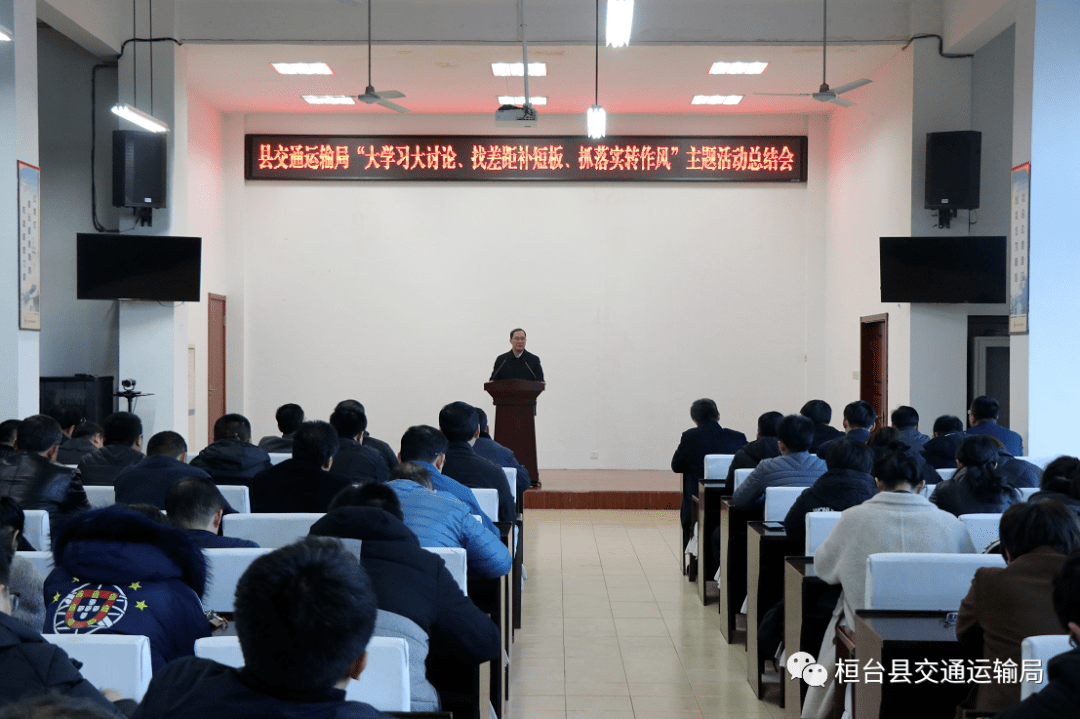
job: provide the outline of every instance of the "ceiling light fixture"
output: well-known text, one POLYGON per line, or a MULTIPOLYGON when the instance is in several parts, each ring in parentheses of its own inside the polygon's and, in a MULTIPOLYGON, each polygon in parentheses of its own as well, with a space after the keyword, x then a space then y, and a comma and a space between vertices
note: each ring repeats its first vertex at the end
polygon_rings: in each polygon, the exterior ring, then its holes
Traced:
POLYGON ((744 75, 757 74, 762 74, 768 66, 769 62, 731 62, 719 61, 713 63, 709 70, 709 74, 713 75, 722 74, 744 75))
MULTIPOLYGON (((498 102, 502 105, 524 105, 526 101, 526 96, 507 96, 498 96, 498 102)), ((547 97, 543 96, 531 96, 527 99, 530 105, 542 106, 547 104, 547 97)))
POLYGON ((148 131, 158 133, 167 132, 169 128, 167 124, 129 104, 119 104, 112 107, 111 111, 118 116, 148 131))
POLYGON ((303 95, 302 97, 308 104, 325 105, 352 105, 357 103, 352 96, 344 95, 303 95))
MULTIPOLYGON (((497 77, 524 77, 524 66, 522 62, 510 63, 495 62, 491 63, 493 75, 497 77)), ((529 65, 529 77, 547 76, 547 72, 546 63, 540 62, 531 62, 529 65)))
POLYGON ((633 16, 634 0, 608 0, 607 5, 606 44, 613 47, 623 47, 629 45, 633 16))
MULTIPOLYGON (((110 109, 112 113, 148 131, 157 133, 168 132, 168 124, 153 116, 153 41, 150 40, 150 114, 137 109, 137 70, 138 66, 137 55, 137 42, 133 49, 132 67, 133 75, 133 96, 131 104, 117 104, 110 109)), ((148 3, 149 11, 149 36, 153 39, 152 10, 152 0, 148 3)), ((137 37, 135 8, 133 4, 133 37, 137 37)))
POLYGON ((587 133, 589 138, 598 139, 606 136, 606 112, 600 105, 598 99, 598 74, 599 40, 599 0, 596 0, 596 25, 595 48, 595 72, 594 105, 587 110, 587 133))
POLYGON ((332 75, 334 74, 330 67, 324 62, 309 63, 303 62, 288 63, 281 62, 277 63, 271 63, 272 67, 280 74, 285 75, 332 75))
POLYGON ((742 100, 744 95, 695 95, 690 103, 693 105, 738 105, 742 100))

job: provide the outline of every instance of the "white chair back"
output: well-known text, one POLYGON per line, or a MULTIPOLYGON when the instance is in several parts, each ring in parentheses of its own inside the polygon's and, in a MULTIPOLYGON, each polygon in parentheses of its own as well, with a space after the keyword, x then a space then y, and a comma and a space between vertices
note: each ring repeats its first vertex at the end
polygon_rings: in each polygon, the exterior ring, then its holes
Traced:
POLYGON ((711 454, 704 457, 704 479, 726 479, 734 454, 711 454))
POLYGON ((999 536, 999 529, 1002 513, 974 513, 961 515, 959 517, 966 527, 977 552, 984 552, 999 536))
POLYGON ((257 558, 274 550, 269 548, 213 548, 204 550, 207 561, 208 574, 210 579, 208 588, 203 599, 204 609, 222 612, 233 612, 234 599, 237 582, 253 561, 257 558))
POLYGON ((251 513, 250 495, 250 491, 248 487, 244 485, 218 485, 218 488, 225 499, 238 513, 251 513))
POLYGON ((732 490, 738 489, 741 485, 749 476, 754 469, 748 468, 743 469, 736 469, 734 475, 733 487, 732 490))
POLYGON ((268 453, 272 465, 276 465, 292 457, 291 453, 268 453))
POLYGON ((251 540, 266 548, 280 548, 308 535, 311 525, 325 515, 321 513, 250 513, 225 515, 222 520, 223 536, 238 537, 251 540))
POLYGON ((459 547, 423 547, 428 551, 438 555, 442 557, 448 570, 457 582, 463 593, 467 592, 467 566, 466 549, 459 547))
POLYGON ((1031 496, 1040 491, 1040 488, 1036 487, 1023 487, 1021 488, 1017 488, 1019 492, 1021 497, 1021 501, 1025 502, 1029 500, 1031 496))
POLYGON ((813 556, 816 549, 827 537, 840 517, 841 512, 808 512, 805 516, 805 556, 813 556))
POLYGON ((947 469, 936 469, 937 473, 941 476, 943 482, 945 480, 951 479, 957 470, 954 468, 949 468, 947 469))
POLYGON ((60 647, 71 657, 82 663, 80 674, 98 689, 112 688, 120 692, 123 696, 141 702, 152 677, 152 669, 149 637, 141 635, 95 634, 46 634, 42 636, 49 642, 60 647))
POLYGON ((517 500, 517 487, 516 483, 517 473, 517 468, 505 468, 504 466, 503 471, 506 476, 510 491, 515 501, 517 500))
POLYGON ((1030 695, 1042 689, 1047 684, 1046 667, 1050 659, 1071 649, 1068 635, 1042 635, 1025 638, 1021 643, 1022 657, 1020 676, 1021 682, 1021 700, 1027 699, 1030 695), (1035 668, 1034 676, 1022 670, 1024 666, 1031 666, 1035 668), (1033 681, 1036 676, 1040 681, 1033 681))
POLYGON ((24 510, 25 516, 23 534, 27 541, 38 551, 49 551, 51 547, 50 525, 48 512, 44 510, 24 510))
POLYGON ((48 577, 54 567, 52 552, 42 551, 18 551, 15 556, 22 557, 30 562, 41 575, 44 578, 48 577))
POLYGON ((499 497, 497 489, 489 488, 473 488, 472 491, 482 511, 493 521, 498 521, 499 497))
POLYGON ((969 590, 976 570, 982 567, 1005 567, 1004 557, 995 554, 911 553, 881 553, 868 555, 865 585, 866 609, 887 610, 956 611, 969 590))
POLYGON ((111 506, 115 503, 115 491, 113 486, 85 486, 84 489, 91 507, 95 508, 111 506))
POLYGON ((786 517, 789 510, 801 494, 805 491, 806 487, 767 487, 765 491, 764 516, 764 521, 783 521, 786 517))
POLYGON ((1033 456, 1025 456, 1017 457, 1017 459, 1026 461, 1037 466, 1042 470, 1045 470, 1046 466, 1055 459, 1063 455, 1057 454, 1051 454, 1053 455, 1033 456))

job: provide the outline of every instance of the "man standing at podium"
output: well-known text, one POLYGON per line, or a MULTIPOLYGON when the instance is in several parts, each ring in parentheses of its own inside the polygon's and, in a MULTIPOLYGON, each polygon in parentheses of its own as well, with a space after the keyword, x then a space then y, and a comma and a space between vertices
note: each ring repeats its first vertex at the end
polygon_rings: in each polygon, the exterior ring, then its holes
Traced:
POLYGON ((543 371, 541 366, 539 357, 525 350, 526 340, 526 332, 520 328, 515 328, 510 334, 511 351, 497 357, 490 380, 500 380, 517 379, 535 381, 544 381, 543 371))

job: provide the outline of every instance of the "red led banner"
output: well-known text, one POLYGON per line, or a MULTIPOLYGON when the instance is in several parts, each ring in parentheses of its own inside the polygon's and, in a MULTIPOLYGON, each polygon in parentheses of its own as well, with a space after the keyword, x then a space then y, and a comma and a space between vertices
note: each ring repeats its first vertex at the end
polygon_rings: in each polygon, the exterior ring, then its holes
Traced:
POLYGON ((246 135, 245 178, 259 180, 509 181, 788 182, 806 182, 807 137, 803 136, 669 137, 612 137, 596 140, 574 137, 430 136, 387 137, 291 135, 246 135))

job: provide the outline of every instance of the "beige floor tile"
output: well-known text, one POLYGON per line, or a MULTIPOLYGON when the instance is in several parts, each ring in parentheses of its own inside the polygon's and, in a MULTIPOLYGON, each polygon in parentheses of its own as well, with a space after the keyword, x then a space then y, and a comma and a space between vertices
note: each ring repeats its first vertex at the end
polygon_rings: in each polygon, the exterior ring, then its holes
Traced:
POLYGON ((566 697, 566 711, 635 711, 629 696, 598 696, 578 695, 566 697))
POLYGON ((653 618, 631 618, 622 617, 614 619, 614 625, 619 636, 649 636, 668 637, 668 632, 667 624, 661 619, 653 618))
POLYGON ((659 609, 655 603, 649 602, 618 602, 612 601, 610 605, 611 613, 614 618, 639 618, 662 619, 659 609))
POLYGON ((635 714, 633 711, 605 710, 587 710, 583 711, 567 711, 566 715, 566 719, 635 719, 635 714))
POLYGON ((694 696, 693 686, 689 683, 633 683, 628 685, 629 692, 631 697, 682 696, 694 696))
POLYGON ((512 713, 524 716, 528 716, 530 712, 537 710, 560 711, 566 711, 566 697, 561 695, 520 695, 512 694, 508 704, 512 713))
POLYGON ((629 696, 628 687, 625 682, 571 682, 566 683, 565 688, 567 697, 576 696, 602 696, 606 697, 629 696))
MULTIPOLYGON (((523 678, 515 674, 512 679, 511 684, 511 696, 526 695, 552 695, 565 696, 565 683, 562 679, 557 681, 551 680, 543 681, 530 677, 523 678)), ((512 673, 515 671, 512 666, 512 673)))
POLYGON ((566 712, 563 710, 541 710, 533 709, 526 711, 516 711, 511 708, 507 712, 512 719, 566 719, 566 712))
POLYGON ((661 695, 657 696, 636 696, 632 698, 634 712, 647 711, 697 711, 699 708, 697 700, 694 696, 676 695, 661 695))

